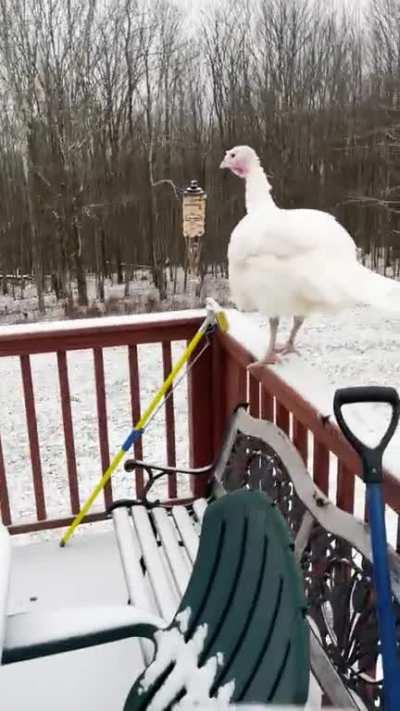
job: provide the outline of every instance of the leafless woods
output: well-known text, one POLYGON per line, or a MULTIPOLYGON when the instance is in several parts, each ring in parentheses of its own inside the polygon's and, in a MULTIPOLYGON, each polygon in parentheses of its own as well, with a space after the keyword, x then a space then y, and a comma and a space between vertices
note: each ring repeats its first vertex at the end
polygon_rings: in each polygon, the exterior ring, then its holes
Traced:
POLYGON ((363 252, 397 266, 400 256, 400 175, 400 0, 373 0, 362 16, 338 12, 323 0, 226 0, 221 4, 213 2, 189 18, 170 0, 0 0, 0 273, 33 273, 41 300, 45 274, 51 274, 58 297, 72 300, 71 281, 77 284, 80 304, 87 303, 86 277, 89 272, 97 275, 100 299, 105 277, 113 270, 122 281, 134 264, 149 264, 162 296, 165 263, 183 264, 184 245, 181 233, 181 189, 195 176, 208 193, 207 231, 203 253, 204 265, 224 263, 229 230, 243 211, 242 185, 217 170, 223 150, 243 141, 255 147, 272 179, 276 201, 284 207, 306 206, 331 210, 349 227, 363 252))

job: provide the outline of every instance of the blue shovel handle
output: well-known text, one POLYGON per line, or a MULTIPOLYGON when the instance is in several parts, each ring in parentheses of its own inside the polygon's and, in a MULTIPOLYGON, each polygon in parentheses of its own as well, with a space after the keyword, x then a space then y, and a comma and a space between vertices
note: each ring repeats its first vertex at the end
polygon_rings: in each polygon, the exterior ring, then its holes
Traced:
POLYGON ((400 400, 397 392, 394 388, 388 387, 369 386, 367 387, 351 387, 337 390, 334 397, 334 412, 338 423, 343 433, 360 456, 363 464, 363 475, 365 483, 382 482, 382 456, 398 425, 400 414, 400 400), (377 446, 373 448, 367 446, 351 431, 342 414, 343 405, 366 402, 385 403, 390 405, 392 409, 391 419, 387 429, 377 446))
POLYGON ((363 478, 366 484, 367 504, 371 535, 371 542, 373 558, 373 574, 377 603, 379 633, 381 644, 382 661, 384 677, 384 711, 400 711, 400 667, 396 639, 396 630, 389 571, 383 495, 381 486, 383 478, 382 456, 398 424, 400 413, 400 401, 397 391, 391 387, 369 387, 356 387, 337 390, 334 399, 334 412, 341 430, 361 458, 363 466, 363 478), (375 402, 390 404, 392 408, 392 415, 388 428, 377 446, 373 448, 367 446, 351 431, 342 414, 342 408, 345 404, 375 402))

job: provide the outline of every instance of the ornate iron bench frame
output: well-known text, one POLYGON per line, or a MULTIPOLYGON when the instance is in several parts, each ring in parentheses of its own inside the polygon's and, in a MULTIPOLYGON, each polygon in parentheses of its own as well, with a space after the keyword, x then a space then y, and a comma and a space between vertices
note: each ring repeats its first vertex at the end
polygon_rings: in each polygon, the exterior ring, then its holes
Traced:
MULTIPOLYGON (((157 478, 174 473, 206 477, 209 485, 208 497, 214 498, 243 487, 264 490, 273 499, 285 518, 294 538, 295 552, 303 573, 305 590, 309 607, 308 618, 310 627, 311 669, 324 694, 324 700, 342 709, 382 709, 382 680, 375 676, 379 653, 379 646, 372 580, 372 555, 368 525, 335 506, 314 484, 297 450, 284 432, 268 421, 255 419, 247 413, 245 406, 239 406, 231 419, 219 457, 215 464, 198 470, 164 467, 130 459, 125 464, 127 471, 143 469, 149 478, 141 501, 118 501, 112 508, 129 590, 133 586, 126 569, 130 564, 131 554, 125 543, 128 519, 127 507, 151 510, 160 507, 176 518, 175 507, 147 499, 151 488, 157 478)), ((400 558, 391 547, 389 553, 392 586, 397 617, 400 621, 400 558)), ((187 507, 186 518, 195 526, 202 522, 199 511, 204 510, 205 500, 200 500, 187 507)), ((153 525, 154 536, 168 553, 168 540, 163 540, 153 525)), ((147 564, 139 551, 139 560, 144 572, 147 564)))

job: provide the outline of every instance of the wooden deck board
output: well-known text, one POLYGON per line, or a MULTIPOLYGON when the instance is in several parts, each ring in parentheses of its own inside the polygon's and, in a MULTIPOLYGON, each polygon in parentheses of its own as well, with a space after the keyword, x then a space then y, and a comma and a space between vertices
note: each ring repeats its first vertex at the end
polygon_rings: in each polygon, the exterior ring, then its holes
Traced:
POLYGON ((36 609, 55 608, 77 605, 127 604, 126 586, 114 534, 110 522, 108 532, 93 535, 89 533, 75 536, 64 548, 60 548, 58 535, 50 540, 19 546, 12 537, 12 549, 10 583, 8 601, 8 614, 36 609))

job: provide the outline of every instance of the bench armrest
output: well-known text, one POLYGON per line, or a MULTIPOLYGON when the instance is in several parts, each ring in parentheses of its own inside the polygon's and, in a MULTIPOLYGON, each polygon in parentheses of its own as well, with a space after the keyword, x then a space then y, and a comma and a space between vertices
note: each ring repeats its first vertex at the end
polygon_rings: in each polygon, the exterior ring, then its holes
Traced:
POLYGON ((168 474, 177 473, 192 475, 205 475, 214 470, 214 464, 199 468, 184 468, 180 467, 164 466, 140 460, 132 459, 127 459, 124 465, 125 471, 130 472, 136 469, 154 470, 168 474))
POLYGON ((138 610, 131 606, 90 606, 22 613, 9 616, 6 620, 6 632, 2 663, 5 664, 93 646, 130 637, 144 637, 152 640, 155 632, 166 625, 160 617, 144 611, 138 610))

